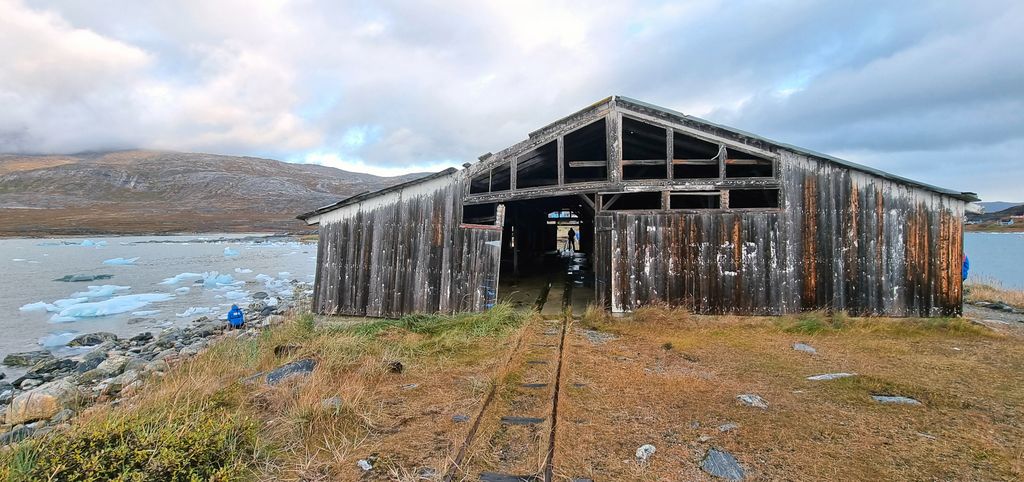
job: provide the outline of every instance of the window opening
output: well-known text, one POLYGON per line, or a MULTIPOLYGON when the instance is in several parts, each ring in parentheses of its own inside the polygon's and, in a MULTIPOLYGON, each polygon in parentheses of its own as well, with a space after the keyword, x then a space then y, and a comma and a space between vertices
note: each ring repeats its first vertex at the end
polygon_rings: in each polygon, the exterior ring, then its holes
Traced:
POLYGON ((517 189, 535 187, 557 185, 558 178, 557 159, 557 143, 553 141, 520 156, 517 160, 516 185, 517 189))
POLYGON ((603 118, 599 120, 565 135, 563 139, 563 170, 565 183, 574 183, 607 180, 607 156, 606 133, 606 122, 603 118))
POLYGON ((610 211, 641 210, 661 210, 662 206, 662 192, 639 192, 635 193, 629 193, 607 194, 603 195, 603 209, 610 211))
POLYGON ((731 150, 727 149, 727 157, 725 163, 725 173, 727 178, 764 177, 773 177, 773 162, 763 157, 735 150, 731 150))
POLYGON ((737 189, 729 191, 729 207, 738 209, 747 208, 778 208, 780 204, 780 195, 778 187, 773 189, 737 189))
POLYGON ((492 169, 491 176, 491 192, 507 191, 511 189, 511 164, 507 162, 492 169))
POLYGON ((491 170, 489 169, 472 178, 470 184, 470 194, 486 193, 490 191, 490 182, 491 170))
POLYGON ((666 139, 667 133, 664 128, 638 121, 624 116, 622 121, 623 156, 622 167, 622 178, 626 180, 647 179, 667 179, 667 162, 666 139))
POLYGON ((496 208, 497 204, 491 203, 485 204, 468 204, 463 206, 462 223, 466 224, 489 225, 493 225, 496 221, 496 208))
POLYGON ((720 155, 721 147, 717 144, 683 134, 679 132, 674 132, 673 141, 673 178, 680 179, 707 178, 720 178, 720 155))
POLYGON ((696 191, 692 192, 672 192, 670 195, 670 209, 719 209, 721 206, 721 195, 720 191, 696 191))

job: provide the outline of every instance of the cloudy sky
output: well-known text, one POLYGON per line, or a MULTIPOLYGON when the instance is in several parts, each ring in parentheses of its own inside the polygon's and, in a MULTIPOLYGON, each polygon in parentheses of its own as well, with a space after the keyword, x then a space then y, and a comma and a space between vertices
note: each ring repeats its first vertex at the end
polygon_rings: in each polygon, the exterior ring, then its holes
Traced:
POLYGON ((259 156, 385 174, 427 170, 459 164, 520 141, 530 131, 611 94, 625 95, 941 186, 978 192, 988 200, 1024 201, 1024 2, 1018 0, 940 1, 716 1, 670 2, 621 0, 610 2, 369 1, 365 2, 299 0, 47 1, 0 0, 0 152, 61 153, 138 147, 259 156))

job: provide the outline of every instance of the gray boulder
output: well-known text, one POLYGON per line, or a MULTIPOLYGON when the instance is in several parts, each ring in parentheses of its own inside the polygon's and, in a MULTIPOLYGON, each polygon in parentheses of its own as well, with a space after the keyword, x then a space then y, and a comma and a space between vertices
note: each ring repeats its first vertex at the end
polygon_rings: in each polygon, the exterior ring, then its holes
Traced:
POLYGON ((25 426, 22 426, 0 435, 0 446, 4 446, 19 442, 31 437, 35 430, 36 429, 25 426))
POLYGON ((49 352, 44 350, 40 350, 36 351, 33 351, 14 353, 8 355, 3 359, 2 364, 7 366, 20 367, 29 367, 37 364, 43 361, 56 358, 49 352))
POLYGON ((701 462, 701 468, 707 473, 715 477, 723 478, 729 480, 741 480, 745 478, 745 472, 732 455, 725 451, 715 448, 711 448, 701 462))
POLYGON ((79 388, 66 378, 44 385, 30 391, 22 393, 13 399, 7 413, 6 423, 13 424, 49 419, 65 408, 69 408, 81 402, 83 395, 79 388))
POLYGON ((743 404, 757 408, 766 409, 768 408, 768 402, 761 397, 755 394, 742 394, 737 396, 737 399, 741 401, 743 404))
POLYGON ((272 385, 276 385, 291 378, 301 376, 308 376, 315 368, 318 362, 314 359, 306 358, 283 365, 269 372, 265 378, 267 384, 272 385))
POLYGON ((71 340, 68 344, 69 347, 88 346, 94 346, 99 345, 107 341, 115 341, 119 338, 115 334, 107 332, 98 332, 96 333, 83 334, 71 340))

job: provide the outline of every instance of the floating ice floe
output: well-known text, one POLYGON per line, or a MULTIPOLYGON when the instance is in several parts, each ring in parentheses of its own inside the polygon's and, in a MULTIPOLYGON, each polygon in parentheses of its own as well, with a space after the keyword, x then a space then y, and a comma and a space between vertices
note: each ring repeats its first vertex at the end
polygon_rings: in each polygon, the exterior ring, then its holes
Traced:
POLYGON ((204 288, 220 288, 240 285, 244 284, 244 281, 237 281, 229 274, 221 274, 216 271, 208 272, 203 273, 203 284, 204 288))
POLYGON ((64 332, 52 333, 40 338, 37 343, 45 348, 53 348, 65 346, 79 334, 73 331, 62 331, 64 332))
POLYGON ((10 261, 17 262, 23 262, 27 260, 23 258, 22 258, 15 258, 10 261))
POLYGON ((76 292, 71 295, 72 298, 84 298, 93 299, 110 297, 115 295, 115 293, 126 291, 132 289, 128 286, 108 285, 103 285, 99 286, 88 286, 88 290, 83 292, 76 292))
POLYGON ((131 315, 141 317, 151 316, 159 313, 163 310, 145 310, 141 311, 135 311, 131 313, 131 315))
POLYGON ((63 309, 51 318, 51 322, 68 322, 83 318, 100 317, 134 311, 153 303, 171 300, 175 296, 168 294, 160 293, 138 294, 117 296, 106 300, 73 304, 63 309))
POLYGON ((204 277, 205 274, 185 272, 169 278, 165 278, 160 284, 165 285, 171 285, 176 284, 183 281, 191 279, 199 279, 204 277))
POLYGON ((230 247, 225 247, 223 253, 225 257, 234 257, 239 255, 239 251, 235 250, 230 247))
POLYGON ((119 257, 117 258, 108 259, 103 261, 103 264, 112 265, 133 265, 140 257, 125 258, 119 257))
POLYGON ((252 269, 242 268, 235 268, 234 272, 241 274, 246 274, 251 273, 254 271, 252 269))
POLYGON ((182 313, 176 313, 176 317, 187 317, 201 315, 211 314, 214 310, 213 308, 205 307, 190 307, 182 313))
POLYGON ((48 303, 40 301, 39 302, 29 303, 24 305, 19 308, 19 310, 24 312, 43 311, 56 311, 56 309, 50 309, 55 308, 53 304, 48 303))

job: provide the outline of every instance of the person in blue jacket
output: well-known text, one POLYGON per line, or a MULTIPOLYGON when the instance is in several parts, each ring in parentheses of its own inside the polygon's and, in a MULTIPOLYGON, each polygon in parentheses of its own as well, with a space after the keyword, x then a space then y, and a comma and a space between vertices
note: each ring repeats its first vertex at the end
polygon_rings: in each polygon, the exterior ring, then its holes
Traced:
POLYGON ((970 265, 969 260, 966 254, 964 252, 963 256, 962 269, 962 280, 965 281, 968 277, 970 265))
POLYGON ((236 329, 241 328, 244 324, 244 315, 241 309, 236 305, 232 305, 227 315, 227 320, 230 328, 236 329))

